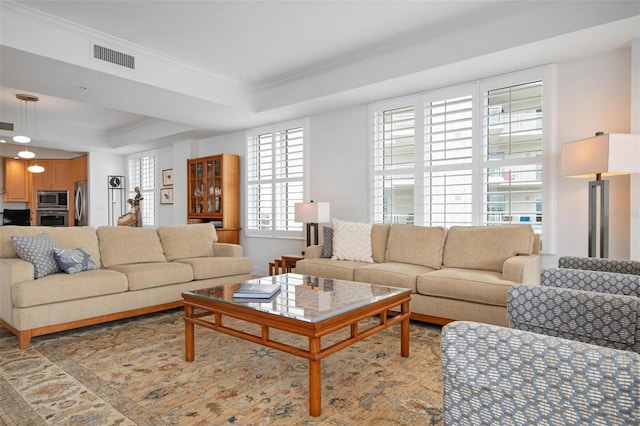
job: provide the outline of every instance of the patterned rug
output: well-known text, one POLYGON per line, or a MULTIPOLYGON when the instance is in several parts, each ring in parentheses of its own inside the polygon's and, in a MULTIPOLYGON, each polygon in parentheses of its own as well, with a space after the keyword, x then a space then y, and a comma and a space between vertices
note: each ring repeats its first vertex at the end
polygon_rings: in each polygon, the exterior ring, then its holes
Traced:
MULTIPOLYGON (((16 337, 0 328, 0 424, 9 425, 250 425, 441 425, 440 327, 411 322, 410 358, 400 357, 399 324, 325 358, 322 362, 322 415, 316 418, 308 415, 308 361, 300 358, 196 326, 196 357, 193 363, 184 362, 184 323, 180 309, 32 339, 29 350, 18 350, 16 337)), ((272 331, 271 338, 302 345, 289 335, 272 331)))

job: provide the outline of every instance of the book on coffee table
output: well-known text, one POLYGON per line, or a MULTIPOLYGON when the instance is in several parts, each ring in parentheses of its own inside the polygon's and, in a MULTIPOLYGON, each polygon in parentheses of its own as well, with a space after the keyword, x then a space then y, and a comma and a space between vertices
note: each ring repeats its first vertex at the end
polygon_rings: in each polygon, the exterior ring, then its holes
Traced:
POLYGON ((269 299, 275 295, 281 288, 280 284, 249 284, 244 284, 238 289, 234 292, 233 297, 243 299, 269 299))

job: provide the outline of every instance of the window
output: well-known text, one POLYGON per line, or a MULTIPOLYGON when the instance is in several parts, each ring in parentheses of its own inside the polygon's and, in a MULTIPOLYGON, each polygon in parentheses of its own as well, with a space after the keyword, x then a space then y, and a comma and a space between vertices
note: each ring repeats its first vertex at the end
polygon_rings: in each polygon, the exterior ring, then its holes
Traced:
POLYGON ((156 190, 156 164, 157 152, 148 152, 134 156, 130 156, 128 162, 128 198, 135 198, 135 187, 139 187, 143 200, 140 204, 142 217, 143 226, 148 227, 155 227, 157 223, 156 216, 156 202, 155 198, 156 190))
POLYGON ((246 234, 256 236, 267 236, 296 237, 302 235, 302 224, 295 222, 295 204, 304 202, 305 186, 305 153, 306 120, 296 120, 296 121, 254 129, 247 132, 247 189, 246 234))
POLYGON ((544 233, 551 209, 546 205, 544 151, 550 146, 551 132, 545 125, 550 108, 544 107, 545 99, 551 99, 549 93, 544 93, 545 79, 550 80, 549 87, 553 87, 551 75, 544 67, 509 75, 372 104, 370 108, 372 122, 370 211, 372 221, 380 223, 412 223, 435 226, 476 225, 498 225, 516 223, 528 223, 540 234, 544 233))

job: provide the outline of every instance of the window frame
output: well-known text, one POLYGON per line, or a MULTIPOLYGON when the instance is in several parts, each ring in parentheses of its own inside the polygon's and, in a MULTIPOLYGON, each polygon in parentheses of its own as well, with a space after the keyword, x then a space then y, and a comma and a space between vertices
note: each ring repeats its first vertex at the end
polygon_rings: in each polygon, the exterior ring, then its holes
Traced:
MULTIPOLYGON (((470 94, 472 98, 472 160, 468 165, 473 177, 471 225, 485 225, 484 210, 486 192, 484 175, 484 171, 495 164, 484 159, 484 127, 486 94, 492 90, 520 85, 541 80, 543 85, 542 96, 543 113, 542 118, 542 155, 539 162, 542 168, 542 193, 541 197, 543 222, 541 227, 543 252, 555 253, 556 241, 555 219, 556 215, 556 162, 554 152, 557 152, 556 133, 556 65, 546 65, 493 77, 372 103, 369 106, 369 172, 369 217, 371 222, 379 221, 380 208, 376 206, 376 180, 381 173, 376 167, 376 117, 383 111, 413 106, 415 111, 414 180, 414 216, 416 224, 423 224, 425 205, 424 183, 426 166, 424 161, 426 137, 425 118, 425 104, 436 100, 451 99, 470 94)), ((463 163, 460 167, 443 165, 434 168, 444 170, 464 168, 463 163)), ((505 160, 505 164, 533 163, 523 160, 505 160)))
POLYGON ((160 179, 158 167, 159 154, 157 150, 153 150, 129 155, 127 158, 127 198, 134 198, 135 194, 134 190, 135 186, 139 186, 143 199, 142 217, 143 228, 154 228, 158 226, 158 211, 159 197, 155 194, 159 192, 161 185, 159 185, 160 179), (141 176, 135 179, 131 176, 131 161, 142 161, 142 159, 150 157, 154 158, 154 165, 153 176, 149 176, 145 180, 141 176), (144 187, 142 183, 135 183, 146 181, 152 182, 153 188, 144 187), (144 215, 149 210, 146 210, 151 205, 153 209, 153 215, 144 215), (149 220, 144 219, 150 216, 153 218, 153 222, 149 224, 149 220))
POLYGON ((304 239, 303 223, 293 222, 294 209, 295 203, 307 201, 309 192, 308 173, 309 119, 306 117, 245 130, 245 158, 247 158, 247 165, 245 175, 245 194, 244 199, 245 205, 244 236, 249 237, 275 238, 286 239, 304 239), (298 128, 302 129, 302 176, 286 178, 276 176, 277 171, 276 144, 278 135, 298 128), (258 229, 251 221, 251 212, 252 204, 250 198, 252 197, 251 186, 263 181, 265 185, 271 185, 271 208, 272 216, 269 227, 265 229, 258 229), (270 156, 271 174, 268 179, 252 179, 250 162, 251 140, 267 134, 271 135, 271 152, 270 156), (292 200, 293 204, 285 209, 284 213, 278 209, 278 184, 293 184, 302 188, 300 201, 292 200), (283 221, 288 224, 284 227, 294 228, 287 230, 277 225, 283 221))

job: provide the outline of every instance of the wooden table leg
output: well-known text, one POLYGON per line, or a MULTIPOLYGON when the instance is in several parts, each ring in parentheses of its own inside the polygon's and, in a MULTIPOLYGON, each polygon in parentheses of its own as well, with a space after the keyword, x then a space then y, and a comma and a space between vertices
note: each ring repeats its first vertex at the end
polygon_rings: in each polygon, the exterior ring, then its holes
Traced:
POLYGON ((409 344, 410 316, 408 315, 409 311, 409 302, 404 302, 401 307, 401 314, 406 315, 405 319, 401 321, 401 357, 408 357, 410 349, 409 344))
POLYGON ((309 415, 316 417, 321 414, 321 360, 316 358, 320 351, 320 338, 309 338, 309 348, 310 352, 313 356, 313 358, 309 360, 309 415))
POLYGON ((192 362, 194 359, 194 323, 186 318, 192 319, 194 310, 192 306, 185 305, 185 360, 188 362, 192 362))

